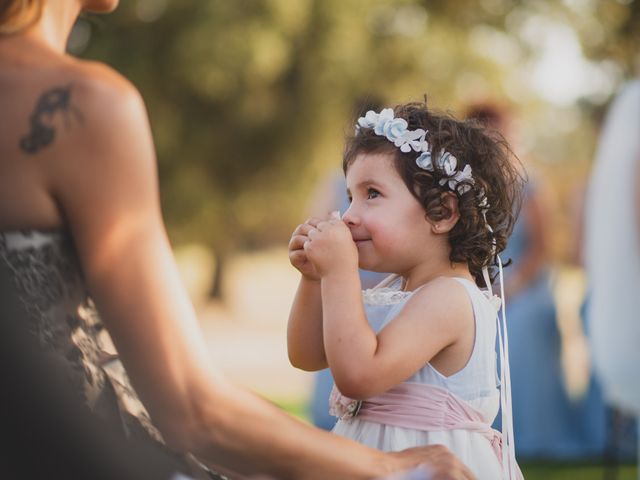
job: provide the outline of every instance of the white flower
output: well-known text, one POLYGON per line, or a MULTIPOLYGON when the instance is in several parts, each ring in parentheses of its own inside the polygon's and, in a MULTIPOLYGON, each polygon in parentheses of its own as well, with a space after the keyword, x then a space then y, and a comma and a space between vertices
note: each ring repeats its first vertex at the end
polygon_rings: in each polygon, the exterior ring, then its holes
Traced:
MULTIPOLYGON (((385 108, 379 113, 369 109, 364 117, 359 118, 356 127, 356 134, 359 128, 372 128, 376 135, 384 136, 404 153, 413 151, 421 153, 416 159, 416 164, 422 169, 433 172, 434 166, 430 145, 426 140, 427 131, 423 129, 408 130, 408 121, 402 118, 395 118, 393 109, 385 108)), ((447 151, 439 150, 436 161, 438 168, 442 170, 445 176, 439 180, 439 185, 446 186, 452 191, 461 195, 467 193, 475 183, 470 165, 466 165, 462 170, 458 170, 457 158, 447 151)), ((483 189, 478 192, 479 209, 484 215, 490 207, 483 189)))
MULTIPOLYGON (((397 146, 401 146, 398 143, 405 144, 404 138, 407 132, 407 128, 408 124, 405 119, 399 118, 394 118, 386 122, 383 127, 383 133, 389 141, 393 142, 397 146)), ((402 148, 402 146, 400 150, 404 151, 402 148)))
POLYGON ((456 171, 457 161, 456 157, 447 152, 440 151, 440 154, 438 160, 438 164, 439 168, 443 169, 446 175, 449 176, 453 175, 456 171))
POLYGON ((472 185, 476 182, 473 179, 471 166, 467 164, 462 171, 458 171, 454 176, 455 183, 452 185, 451 181, 449 182, 449 186, 452 190, 456 188, 459 193, 463 194, 470 190, 472 185))
POLYGON ((447 184, 450 190, 455 191, 462 195, 467 192, 471 189, 471 187, 475 182, 472 176, 471 169, 471 165, 466 165, 462 171, 457 171, 452 177, 448 178, 444 178, 440 179, 439 183, 442 187, 447 184))
POLYGON ((374 128, 378 122, 379 114, 372 110, 369 110, 364 117, 360 117, 358 120, 358 126, 366 128, 374 128))
POLYGON ((349 420, 358 414, 363 401, 352 399, 341 394, 334 384, 330 394, 329 403, 329 411, 330 415, 335 416, 342 420, 349 420))
POLYGON ((403 152, 407 153, 413 150, 417 152, 424 152, 429 150, 429 145, 425 138, 427 133, 424 129, 408 130, 408 123, 405 119, 394 117, 393 109, 387 108, 382 110, 379 114, 372 110, 367 111, 364 117, 359 117, 356 127, 356 135, 360 127, 369 128, 373 129, 375 134, 380 136, 384 136, 403 152))
POLYGON ((490 205, 489 205, 487 197, 486 197, 484 189, 480 189, 480 193, 479 191, 478 196, 479 201, 478 205, 480 209, 483 214, 489 209, 490 205))
POLYGON ((414 130, 406 130, 402 138, 394 141, 394 145, 400 148, 401 152, 408 153, 412 149, 417 152, 425 152, 429 150, 429 145, 425 139, 427 131, 421 129, 414 130))
POLYGON ((418 156, 416 160, 416 164, 422 169, 429 171, 433 171, 434 170, 432 162, 431 152, 427 151, 425 151, 418 156))
POLYGON ((394 120, 394 114, 393 109, 387 108, 382 110, 378 116, 377 121, 374 127, 374 132, 378 135, 385 135, 385 127, 387 123, 394 120))
POLYGON ((472 187, 468 184, 461 184, 457 189, 457 190, 461 195, 464 194, 470 190, 471 190, 472 187))

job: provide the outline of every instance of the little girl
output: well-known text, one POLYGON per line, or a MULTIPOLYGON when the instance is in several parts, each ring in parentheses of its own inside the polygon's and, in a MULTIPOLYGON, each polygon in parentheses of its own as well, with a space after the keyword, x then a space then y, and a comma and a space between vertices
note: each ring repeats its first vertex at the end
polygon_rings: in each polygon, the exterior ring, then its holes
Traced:
POLYGON ((333 432, 387 452, 427 444, 445 444, 481 479, 522 478, 515 460, 510 409, 508 354, 504 313, 497 328, 500 300, 491 293, 491 277, 503 268, 496 254, 503 250, 514 221, 514 203, 519 200, 523 183, 505 143, 488 134, 478 124, 458 121, 448 116, 435 114, 424 104, 410 103, 359 118, 354 136, 348 137, 343 162, 350 205, 342 218, 335 212, 327 219, 312 218, 295 229, 289 245, 290 262, 303 274, 291 311, 288 328, 288 353, 292 365, 308 371, 330 368, 336 384, 330 401, 332 413, 340 418, 333 432), (394 274, 373 289, 362 292, 357 267, 394 274), (490 427, 502 405, 503 435, 490 427), (500 386, 497 379, 496 334, 500 344, 500 386))

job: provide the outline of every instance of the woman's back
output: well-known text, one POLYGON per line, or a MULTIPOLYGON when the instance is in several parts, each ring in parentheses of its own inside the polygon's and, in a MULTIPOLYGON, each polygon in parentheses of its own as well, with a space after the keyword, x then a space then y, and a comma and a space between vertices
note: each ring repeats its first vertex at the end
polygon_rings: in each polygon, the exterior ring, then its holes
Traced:
POLYGON ((68 88, 70 77, 64 75, 64 67, 45 51, 35 50, 34 58, 26 55, 21 50, 21 40, 10 38, 0 40, 0 122, 3 126, 0 132, 0 229, 33 227, 46 228, 60 226, 62 222, 61 214, 48 190, 47 181, 47 164, 54 153, 51 148, 29 151, 24 148, 26 139, 34 136, 30 119, 39 117, 55 130, 63 126, 62 110, 58 108, 56 113, 46 112, 41 107, 39 113, 37 107, 38 101, 46 91, 56 87, 68 88))
MULTIPOLYGON (((28 38, 18 37, 0 38, 0 122, 4 127, 0 133, 0 262, 7 267, 19 298, 27 313, 28 329, 55 363, 61 365, 67 373, 68 387, 99 417, 113 425, 125 435, 157 441, 162 439, 132 387, 117 357, 115 348, 90 296, 74 234, 82 231, 83 226, 74 224, 74 217, 84 215, 93 208, 82 189, 97 191, 102 186, 96 171, 109 172, 108 158, 91 154, 90 142, 97 132, 117 131, 118 125, 109 126, 109 113, 100 119, 100 105, 110 102, 114 108, 122 108, 134 91, 125 80, 105 66, 95 63, 79 61, 50 51, 28 38)), ((95 205, 94 215, 100 215, 99 205, 95 205)))
MULTIPOLYGON (((101 166, 89 164, 102 160, 96 157, 81 156, 86 149, 74 147, 82 136, 91 137, 95 124, 87 121, 95 118, 95 105, 104 102, 103 96, 113 96, 118 83, 126 84, 105 66, 58 55, 20 37, 0 39, 0 122, 4 127, 0 133, 0 261, 7 267, 21 303, 26 307, 29 330, 55 362, 65 367, 70 387, 97 415, 128 435, 159 440, 161 436, 150 420, 115 355, 115 349, 91 299, 67 214, 77 209, 81 197, 67 190, 82 180, 84 163, 88 171, 101 166)), ((95 189, 94 181, 88 174, 87 185, 95 189)))
POLYGON ((83 152, 76 147, 78 138, 90 137, 98 119, 103 127, 110 121, 108 117, 97 117, 96 107, 108 101, 113 102, 128 82, 107 67, 96 63, 81 61, 55 53, 28 39, 19 36, 0 39, 0 123, 4 126, 0 132, 0 230, 31 228, 62 228, 67 221, 59 193, 64 188, 66 173, 64 165, 72 166, 80 176, 77 166, 92 160, 76 158, 83 152))

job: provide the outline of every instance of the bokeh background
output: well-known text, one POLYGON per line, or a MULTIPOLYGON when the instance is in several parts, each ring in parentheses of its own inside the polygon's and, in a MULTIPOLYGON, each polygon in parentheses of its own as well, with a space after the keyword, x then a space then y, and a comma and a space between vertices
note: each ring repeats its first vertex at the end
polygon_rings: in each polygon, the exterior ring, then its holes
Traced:
MULTIPOLYGON (((472 103, 490 101, 510 109, 518 131, 516 150, 532 175, 548 186, 555 296, 559 314, 566 388, 570 395, 580 395, 589 373, 585 342, 575 341, 580 324, 578 311, 586 284, 579 259, 580 205, 603 113, 616 88, 640 71, 640 2, 631 0, 265 0, 127 0, 113 14, 103 17, 83 16, 75 26, 68 46, 71 54, 108 63, 137 85, 147 104, 157 149, 163 210, 174 249, 209 341, 212 357, 230 376, 304 418, 312 377, 288 366, 285 342, 286 319, 299 276, 288 263, 286 247, 292 229, 306 217, 316 186, 339 167, 344 133, 352 127, 355 107, 364 102, 391 104, 427 98, 429 105, 462 116, 472 103)), ((535 478, 602 478, 596 467, 530 465, 527 472, 535 478)), ((629 468, 620 474, 634 476, 629 468)))

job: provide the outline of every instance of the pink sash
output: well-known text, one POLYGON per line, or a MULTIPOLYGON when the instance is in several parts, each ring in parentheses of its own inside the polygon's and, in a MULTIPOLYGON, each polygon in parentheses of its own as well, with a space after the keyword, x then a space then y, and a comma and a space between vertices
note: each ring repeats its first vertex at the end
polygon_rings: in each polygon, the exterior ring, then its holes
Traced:
MULTIPOLYGON (((498 459, 502 465, 502 434, 490 426, 481 413, 465 401, 448 390, 434 385, 411 383, 402 383, 384 393, 359 402, 353 401, 343 396, 335 389, 331 396, 334 408, 337 402, 345 406, 355 402, 354 407, 345 409, 344 421, 353 416, 366 421, 425 431, 440 431, 462 429, 481 434, 489 441, 498 459)), ((524 479, 517 463, 515 469, 515 478, 519 480, 524 479)), ((507 469, 505 478, 511 478, 507 469)))

